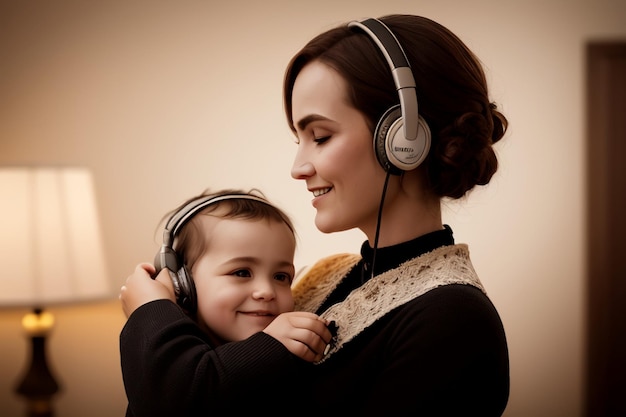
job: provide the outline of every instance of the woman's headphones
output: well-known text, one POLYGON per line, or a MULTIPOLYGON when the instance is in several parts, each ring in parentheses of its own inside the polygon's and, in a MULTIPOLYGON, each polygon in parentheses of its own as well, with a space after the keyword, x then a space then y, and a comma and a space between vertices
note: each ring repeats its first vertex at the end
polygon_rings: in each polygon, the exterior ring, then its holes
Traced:
POLYGON ((269 204, 267 200, 250 194, 224 194, 200 197, 191 201, 178 210, 171 216, 166 224, 163 235, 163 243, 158 253, 156 254, 154 264, 156 271, 154 278, 164 268, 168 270, 174 289, 177 303, 181 307, 190 315, 195 315, 197 308, 197 298, 195 285, 190 272, 185 265, 185 260, 174 249, 174 242, 183 226, 194 216, 205 208, 213 204, 226 200, 241 199, 258 201, 265 204, 269 204))
POLYGON ((374 135, 374 150, 378 160, 386 172, 396 175, 417 168, 425 159, 430 148, 431 138, 430 130, 425 120, 419 115, 415 81, 407 58, 399 42, 393 33, 384 23, 377 19, 371 18, 361 21, 350 22, 348 26, 352 28, 358 28, 370 36, 383 54, 389 65, 400 100, 400 104, 392 107, 386 111, 378 122, 374 135))

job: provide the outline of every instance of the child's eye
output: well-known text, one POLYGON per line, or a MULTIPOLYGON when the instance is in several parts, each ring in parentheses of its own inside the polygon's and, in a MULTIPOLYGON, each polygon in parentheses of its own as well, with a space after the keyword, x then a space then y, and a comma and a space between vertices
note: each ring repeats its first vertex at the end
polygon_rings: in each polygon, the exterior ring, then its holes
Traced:
POLYGON ((279 273, 274 275, 274 279, 275 279, 281 282, 291 282, 292 278, 292 277, 290 274, 286 273, 279 273))
POLYGON ((249 271, 245 269, 240 269, 242 270, 237 270, 232 273, 232 275, 234 275, 238 277, 249 277, 251 276, 250 271, 249 271))

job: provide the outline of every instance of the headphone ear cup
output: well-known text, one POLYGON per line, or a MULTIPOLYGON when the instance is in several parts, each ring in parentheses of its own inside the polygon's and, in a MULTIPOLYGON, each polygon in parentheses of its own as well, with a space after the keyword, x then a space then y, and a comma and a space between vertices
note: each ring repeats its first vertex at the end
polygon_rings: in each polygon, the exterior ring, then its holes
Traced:
POLYGON ((193 315, 196 311, 196 296, 195 285, 191 276, 183 262, 172 248, 164 244, 155 257, 154 265, 156 272, 153 278, 164 268, 168 270, 174 289, 177 304, 190 314, 193 315))
POLYGON ((195 285, 192 277, 186 266, 183 265, 177 272, 171 274, 174 285, 175 292, 178 305, 184 309, 188 314, 193 315, 196 313, 197 307, 197 299, 195 285))
POLYGON ((393 175, 400 175, 402 171, 391 163, 387 153, 387 148, 388 134, 393 125, 399 121, 401 117, 401 109, 399 105, 387 110, 379 120, 374 135, 374 150, 378 161, 385 171, 390 173, 393 175))
POLYGON ((400 105, 396 105, 387 110, 380 119, 376 128, 374 138, 374 146, 376 155, 379 162, 385 171, 395 175, 399 175, 404 171, 409 171, 417 168, 424 160, 428 154, 430 148, 431 138, 430 130, 425 120, 420 116, 418 116, 418 131, 416 140, 407 140, 404 136, 402 113, 400 105))

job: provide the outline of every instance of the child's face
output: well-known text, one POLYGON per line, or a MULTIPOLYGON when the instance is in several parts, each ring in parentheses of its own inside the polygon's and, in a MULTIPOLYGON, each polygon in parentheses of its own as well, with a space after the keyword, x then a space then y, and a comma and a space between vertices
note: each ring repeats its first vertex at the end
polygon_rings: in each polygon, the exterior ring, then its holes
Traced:
POLYGON ((195 264, 191 272, 196 286, 199 324, 210 335, 216 337, 219 343, 242 340, 264 329, 278 314, 293 310, 294 304, 290 286, 295 273, 293 262, 295 247, 295 238, 288 226, 281 222, 261 220, 224 219, 208 216, 202 216, 202 223, 207 235, 207 248, 195 264))

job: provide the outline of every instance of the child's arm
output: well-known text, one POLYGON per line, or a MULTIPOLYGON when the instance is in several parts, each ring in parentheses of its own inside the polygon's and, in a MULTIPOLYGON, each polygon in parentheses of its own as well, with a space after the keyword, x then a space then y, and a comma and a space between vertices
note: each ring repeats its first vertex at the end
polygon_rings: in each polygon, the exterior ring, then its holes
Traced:
POLYGON ((174 302, 158 299, 142 305, 131 314, 120 335, 121 368, 129 404, 129 415, 157 417, 212 415, 225 415, 239 412, 244 414, 280 393, 280 402, 286 406, 287 402, 298 397, 286 393, 297 388, 293 381, 306 375, 308 367, 312 365, 292 355, 284 345, 275 338, 263 332, 256 333, 244 341, 228 343, 213 349, 202 330, 174 302))

